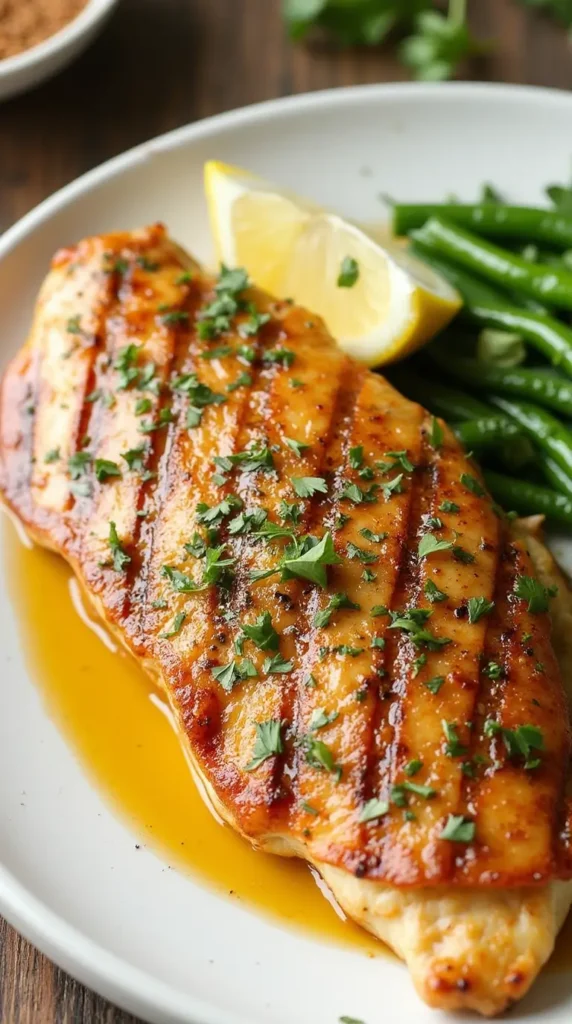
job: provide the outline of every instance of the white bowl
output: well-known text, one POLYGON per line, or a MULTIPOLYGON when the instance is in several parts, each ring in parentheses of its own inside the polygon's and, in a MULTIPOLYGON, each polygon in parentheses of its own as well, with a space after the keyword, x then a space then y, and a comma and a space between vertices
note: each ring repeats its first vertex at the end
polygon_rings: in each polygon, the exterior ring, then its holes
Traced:
MULTIPOLYGON (((232 897, 209 888, 200 878, 173 870, 148 845, 96 787, 46 709, 27 660, 26 638, 9 595, 6 570, 0 561, 0 912, 58 964, 116 1003, 155 1024, 335 1024, 343 1013, 371 1024, 468 1024, 467 1015, 435 1013, 418 1001, 404 966, 387 956, 371 959, 358 949, 344 949, 254 913, 232 877, 232 897)), ((384 192, 406 201, 441 199, 452 192, 468 202, 488 180, 517 202, 540 202, 546 182, 568 180, 572 99, 569 93, 503 86, 400 84, 330 91, 255 106, 185 127, 118 157, 66 187, 30 213, 0 239, 0 364, 22 343, 28 328, 34 297, 54 250, 85 235, 163 220, 179 241, 202 259, 212 256, 202 181, 203 160, 215 158, 242 165, 360 221, 374 221, 385 213, 379 197, 384 192)), ((527 998, 511 1012, 511 1024, 570 1024, 572 1017, 572 974, 543 974, 527 998)), ((117 735, 125 750, 138 741, 128 721, 117 735)), ((66 651, 68 619, 54 635, 54 646, 66 651)), ((194 819, 198 844, 203 825, 194 819)), ((170 799, 169 780, 165 778, 165 799, 170 799)))
POLYGON ((56 73, 78 56, 89 44, 100 30, 118 0, 90 0, 80 14, 59 31, 31 48, 0 61, 0 101, 27 90, 56 73))

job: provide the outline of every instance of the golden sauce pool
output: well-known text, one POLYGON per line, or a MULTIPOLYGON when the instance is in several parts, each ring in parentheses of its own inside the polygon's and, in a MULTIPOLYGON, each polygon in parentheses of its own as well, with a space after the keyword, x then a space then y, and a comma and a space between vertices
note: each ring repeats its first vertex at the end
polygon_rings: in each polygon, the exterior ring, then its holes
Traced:
MULTIPOLYGON (((63 559, 39 548, 29 548, 16 538, 13 524, 4 521, 4 572, 17 613, 29 667, 51 714, 93 781, 133 830, 135 844, 148 845, 172 866, 192 873, 211 886, 290 926, 296 927, 323 940, 356 948, 371 956, 392 955, 386 947, 344 917, 328 891, 323 895, 306 864, 256 852, 215 817, 196 786, 163 700, 133 659, 118 647, 85 606, 76 582, 63 559)), ((562 931, 549 967, 568 971, 572 965, 572 914, 562 931)))
POLYGON ((288 925, 295 926, 322 939, 351 946, 371 955, 389 954, 386 948, 351 922, 342 920, 339 911, 323 896, 306 864, 257 852, 214 817, 195 784, 161 696, 131 656, 119 649, 83 603, 76 581, 62 559, 39 548, 29 548, 16 538, 13 524, 4 521, 4 572, 17 613, 29 668, 51 714, 90 777, 133 830, 133 844, 148 845, 172 866, 194 873, 211 886, 288 925))

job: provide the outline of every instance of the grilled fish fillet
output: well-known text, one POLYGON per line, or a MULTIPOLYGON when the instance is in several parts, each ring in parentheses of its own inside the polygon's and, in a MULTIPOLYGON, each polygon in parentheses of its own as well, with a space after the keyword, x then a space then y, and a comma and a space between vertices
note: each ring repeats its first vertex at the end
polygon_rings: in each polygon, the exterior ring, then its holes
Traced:
POLYGON ((166 692, 184 741, 221 815, 258 848, 315 864, 347 912, 405 958, 420 995, 433 1006, 497 1013, 524 994, 548 957, 572 899, 569 803, 566 794, 571 739, 561 670, 570 665, 570 597, 565 583, 530 523, 510 528, 448 428, 337 350, 319 318, 251 289, 242 273, 223 268, 218 280, 206 274, 156 226, 141 231, 95 237, 58 253, 41 291, 30 337, 3 377, 0 415, 0 489, 34 539, 66 557, 101 617, 166 692))

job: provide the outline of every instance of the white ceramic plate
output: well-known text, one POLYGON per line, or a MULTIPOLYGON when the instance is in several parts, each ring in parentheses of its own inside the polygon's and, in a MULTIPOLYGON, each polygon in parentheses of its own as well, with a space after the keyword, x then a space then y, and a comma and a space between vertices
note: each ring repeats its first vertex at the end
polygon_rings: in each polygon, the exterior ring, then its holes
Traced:
MULTIPOLYGON (((404 968, 390 959, 373 959, 290 932, 225 899, 163 865, 151 852, 134 851, 134 838, 93 789, 45 711, 27 671, 14 611, 0 582, 0 911, 33 942, 71 973, 112 1000, 151 1021, 202 1024, 333 1024, 345 1013, 371 1024, 426 1024, 437 1016, 418 1002, 404 968)), ((201 178, 203 162, 211 156, 242 165, 363 221, 380 217, 380 192, 407 199, 441 198, 452 191, 462 198, 473 198, 484 180, 491 180, 518 201, 539 201, 543 184, 568 177, 571 153, 572 97, 556 92, 481 85, 395 85, 335 91, 275 102, 228 114, 178 131, 128 153, 74 183, 30 213, 0 240, 1 360, 17 349, 26 333, 34 297, 53 250, 84 235, 164 219, 178 239, 200 257, 209 259, 210 249, 201 178)), ((572 976, 551 975, 543 979, 511 1017, 512 1021, 569 1022, 572 1009, 572 976)))

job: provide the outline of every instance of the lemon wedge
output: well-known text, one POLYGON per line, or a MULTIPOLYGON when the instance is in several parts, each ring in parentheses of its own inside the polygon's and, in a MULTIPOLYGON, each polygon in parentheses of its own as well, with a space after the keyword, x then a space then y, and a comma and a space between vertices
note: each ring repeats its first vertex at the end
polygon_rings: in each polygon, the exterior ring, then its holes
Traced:
POLYGON ((218 259, 227 265, 245 267, 255 284, 277 297, 292 297, 296 302, 321 315, 344 351, 369 366, 379 366, 410 355, 446 326, 461 307, 462 299, 444 278, 396 244, 379 242, 363 229, 244 170, 212 160, 205 165, 205 189, 218 259))

